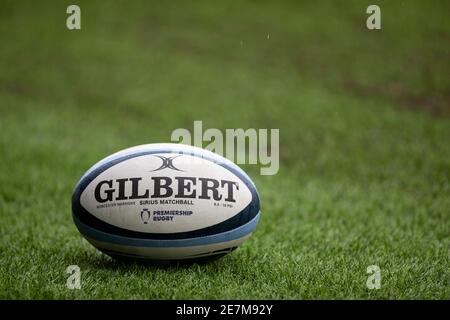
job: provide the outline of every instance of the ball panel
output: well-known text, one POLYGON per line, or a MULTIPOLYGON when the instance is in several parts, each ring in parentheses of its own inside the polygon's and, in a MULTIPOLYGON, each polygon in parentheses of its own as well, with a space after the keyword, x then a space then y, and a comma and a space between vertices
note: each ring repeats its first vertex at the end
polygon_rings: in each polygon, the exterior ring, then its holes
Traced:
POLYGON ((197 246, 173 247, 145 247, 121 245, 108 242, 99 241, 88 237, 85 238, 95 247, 109 255, 115 257, 130 258, 142 260, 181 260, 202 258, 227 253, 233 250, 245 241, 252 234, 250 233, 243 237, 229 241, 197 246))
MULTIPOLYGON (((80 202, 80 198, 85 189, 96 177, 109 168, 117 164, 136 157, 151 154, 158 154, 163 153, 163 149, 154 149, 154 150, 135 153, 131 154, 121 155, 107 162, 104 162, 94 170, 91 170, 89 174, 84 176, 77 185, 72 198, 72 209, 73 215, 85 224, 102 231, 127 237, 131 237, 149 239, 183 239, 211 235, 224 232, 235 228, 248 222, 256 216, 260 210, 259 196, 254 185, 245 173, 238 167, 232 167, 227 163, 223 163, 224 168, 230 171, 245 183, 251 194, 251 201, 248 206, 230 218, 224 221, 214 225, 192 231, 171 233, 167 234, 159 233, 139 232, 115 226, 99 219, 85 209, 80 202)), ((209 159, 203 155, 202 158, 209 159)), ((211 159, 213 162, 217 159, 211 159)), ((168 152, 170 150, 164 149, 168 152)))
POLYGON ((126 237, 97 230, 83 223, 74 216, 74 221, 79 231, 85 236, 96 240, 114 244, 130 246, 163 248, 178 247, 202 246, 230 241, 243 237, 252 232, 256 227, 259 221, 260 215, 259 213, 249 222, 239 227, 229 231, 212 235, 185 239, 173 239, 169 240, 134 238, 126 237))

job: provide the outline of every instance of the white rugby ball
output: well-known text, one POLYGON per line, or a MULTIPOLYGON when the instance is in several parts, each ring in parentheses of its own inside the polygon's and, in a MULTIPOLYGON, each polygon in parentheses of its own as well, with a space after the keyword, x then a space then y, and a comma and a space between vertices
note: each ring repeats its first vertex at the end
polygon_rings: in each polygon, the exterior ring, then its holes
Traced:
POLYGON ((232 162, 214 153, 200 148, 178 144, 147 144, 123 150, 105 158, 89 169, 81 178, 75 188, 72 198, 72 207, 73 219, 79 231, 90 243, 101 251, 115 258, 139 260, 196 260, 221 256, 233 250, 249 237, 259 221, 260 213, 260 201, 255 185, 245 172, 232 162))

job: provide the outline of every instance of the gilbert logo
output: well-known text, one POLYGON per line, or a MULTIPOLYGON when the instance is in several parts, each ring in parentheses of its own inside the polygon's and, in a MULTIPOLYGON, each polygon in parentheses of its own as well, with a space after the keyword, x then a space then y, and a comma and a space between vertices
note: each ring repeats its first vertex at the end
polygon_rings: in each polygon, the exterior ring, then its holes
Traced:
POLYGON ((169 157, 167 157, 156 155, 153 156, 160 158, 163 162, 162 165, 158 168, 154 170, 151 170, 151 172, 158 171, 166 168, 178 171, 183 171, 183 170, 176 168, 173 164, 173 160, 176 158, 182 156, 180 155, 169 157))

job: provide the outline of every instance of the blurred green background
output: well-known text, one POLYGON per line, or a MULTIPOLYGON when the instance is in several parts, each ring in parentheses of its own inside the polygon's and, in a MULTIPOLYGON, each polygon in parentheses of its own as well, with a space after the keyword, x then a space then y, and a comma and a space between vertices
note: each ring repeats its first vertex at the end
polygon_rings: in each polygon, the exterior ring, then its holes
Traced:
POLYGON ((171 1, 163 4, 150 1, 0 1, 0 225, 0 298, 136 298, 140 299, 179 298, 233 299, 248 298, 298 299, 303 298, 403 298, 448 299, 450 295, 449 250, 450 236, 450 26, 448 1, 302 1, 171 1), (133 145, 169 141, 174 128, 192 128, 194 120, 202 120, 204 128, 280 128, 280 172, 274 176, 259 176, 259 166, 243 166, 258 186, 262 203, 262 219, 254 235, 238 251, 209 264, 167 268, 120 264, 96 251, 80 236, 71 219, 70 194, 79 177, 95 162, 113 152, 133 145), (77 263, 82 270, 82 290, 66 289, 66 266, 77 263), (381 7, 382 30, 371 31, 366 28, 366 8, 372 3, 381 7), (66 7, 72 3, 81 6, 81 30, 66 29, 66 7), (378 264, 382 273, 381 290, 368 290, 366 267, 378 264))

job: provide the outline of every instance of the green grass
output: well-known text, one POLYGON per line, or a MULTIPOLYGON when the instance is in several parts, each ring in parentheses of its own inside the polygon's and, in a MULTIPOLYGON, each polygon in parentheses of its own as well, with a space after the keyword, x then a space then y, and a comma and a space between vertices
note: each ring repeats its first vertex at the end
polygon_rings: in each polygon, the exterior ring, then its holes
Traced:
POLYGON ((368 31, 365 27, 367 1, 326 2, 320 6, 308 3, 206 2, 172 2, 166 5, 124 1, 78 1, 82 10, 82 31, 67 31, 65 8, 73 2, 45 2, 3 1, 0 5, 0 238, 0 298, 68 298, 136 298, 140 299, 179 298, 273 298, 278 299, 327 298, 448 299, 450 295, 450 78, 448 1, 378 1, 382 11, 382 31, 368 31), (117 263, 96 250, 81 237, 72 221, 70 201, 74 185, 85 170, 104 156, 126 147, 146 143, 169 141, 172 130, 180 127, 191 128, 194 120, 204 120, 204 128, 280 128, 280 168, 276 176, 260 176, 258 166, 244 166, 260 190, 263 217, 254 235, 236 251, 210 264, 165 268, 117 263), (82 270, 82 290, 66 289, 66 266, 77 263, 82 270), (380 265, 383 285, 380 290, 367 290, 367 266, 380 265))

